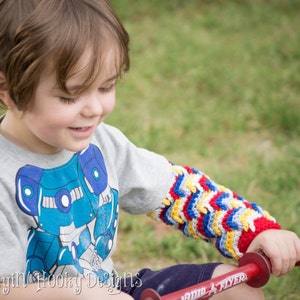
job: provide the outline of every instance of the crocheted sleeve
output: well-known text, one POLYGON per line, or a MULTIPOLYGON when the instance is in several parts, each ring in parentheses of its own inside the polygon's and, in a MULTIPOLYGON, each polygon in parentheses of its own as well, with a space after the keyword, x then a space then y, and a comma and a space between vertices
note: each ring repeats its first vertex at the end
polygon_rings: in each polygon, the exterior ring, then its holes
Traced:
POLYGON ((269 214, 254 203, 250 203, 229 189, 215 183, 207 176, 201 172, 192 168, 174 165, 172 165, 173 173, 173 183, 167 196, 159 207, 148 214, 152 219, 163 222, 181 230, 186 236, 203 240, 210 243, 224 256, 230 258, 239 259, 246 251, 249 245, 256 235, 265 230, 270 229, 280 229, 280 225, 269 214))

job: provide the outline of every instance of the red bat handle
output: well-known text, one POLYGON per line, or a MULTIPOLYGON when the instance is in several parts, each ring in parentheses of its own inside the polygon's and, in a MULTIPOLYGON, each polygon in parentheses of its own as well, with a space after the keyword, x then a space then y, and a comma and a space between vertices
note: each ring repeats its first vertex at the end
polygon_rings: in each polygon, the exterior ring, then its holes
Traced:
MULTIPOLYGON (((140 300, 175 300, 198 299, 206 299, 214 295, 239 284, 244 282, 248 284, 249 286, 257 288, 264 286, 269 281, 271 270, 271 265, 269 259, 264 254, 256 252, 250 252, 243 255, 243 256, 239 261, 239 265, 237 269, 222 275, 184 289, 162 296, 160 296, 154 289, 147 289, 142 292, 140 300)), ((297 262, 296 266, 300 266, 300 262, 297 262)))
POLYGON ((241 267, 250 264, 248 263, 253 263, 257 265, 259 269, 259 271, 257 275, 249 278, 249 280, 247 280, 247 284, 252 287, 258 288, 264 286, 269 280, 271 272, 271 265, 270 261, 263 253, 259 252, 248 252, 243 255, 240 259, 237 266, 241 267))
MULTIPOLYGON (((259 273, 254 277, 248 280, 247 283, 249 286, 257 288, 264 286, 268 281, 270 277, 271 271, 271 264, 269 258, 265 256, 262 252, 248 252, 243 255, 240 259, 238 263, 238 267, 246 265, 250 263, 254 263, 258 265, 259 267, 259 273)), ((300 261, 299 261, 294 265, 296 266, 300 266, 300 261)))

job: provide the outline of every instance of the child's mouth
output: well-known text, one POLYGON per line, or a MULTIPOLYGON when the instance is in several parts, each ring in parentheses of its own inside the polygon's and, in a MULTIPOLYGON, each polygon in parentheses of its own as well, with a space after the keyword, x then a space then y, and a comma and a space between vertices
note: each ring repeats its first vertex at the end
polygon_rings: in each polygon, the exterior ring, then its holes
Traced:
POLYGON ((84 127, 70 127, 70 129, 73 133, 77 134, 76 133, 81 135, 82 137, 82 135, 86 136, 90 136, 93 132, 93 128, 95 127, 91 126, 86 126, 84 127))
POLYGON ((89 130, 94 126, 87 126, 81 127, 77 126, 79 127, 69 127, 70 129, 78 131, 85 131, 89 130))
POLYGON ((72 130, 85 131, 91 127, 75 127, 71 129, 74 129, 72 130))

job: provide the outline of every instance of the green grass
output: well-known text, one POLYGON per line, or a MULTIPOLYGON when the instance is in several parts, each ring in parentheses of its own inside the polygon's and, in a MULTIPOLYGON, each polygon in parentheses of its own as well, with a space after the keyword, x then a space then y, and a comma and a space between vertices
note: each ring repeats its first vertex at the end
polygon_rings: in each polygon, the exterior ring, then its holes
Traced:
MULTIPOLYGON (((124 131, 130 139, 138 145, 160 153, 177 163, 190 165, 204 171, 218 182, 231 188, 248 199, 256 202, 271 212, 284 228, 293 230, 300 234, 299 224, 300 204, 299 188, 300 158, 300 35, 298 29, 300 25, 300 1, 282 0, 227 1, 175 0, 159 1, 112 0, 113 4, 131 37, 131 70, 119 87, 117 107, 107 121, 124 131)), ((163 225, 155 225, 144 216, 129 216, 122 213, 120 222, 119 249, 115 257, 120 270, 133 271, 150 264, 156 268, 179 262, 204 262, 214 260, 224 260, 210 246, 198 241, 186 239, 181 233, 170 230, 163 225)), ((264 288, 267 299, 295 299, 300 292, 300 271, 296 269, 282 278, 272 278, 264 288)))

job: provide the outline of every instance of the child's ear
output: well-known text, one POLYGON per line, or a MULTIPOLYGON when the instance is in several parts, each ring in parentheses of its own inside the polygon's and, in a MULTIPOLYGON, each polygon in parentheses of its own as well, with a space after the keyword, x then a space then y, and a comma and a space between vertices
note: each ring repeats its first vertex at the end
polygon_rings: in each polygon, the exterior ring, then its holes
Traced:
POLYGON ((12 100, 9 94, 9 92, 7 82, 4 74, 0 70, 0 98, 3 103, 9 108, 11 108, 15 106, 15 105, 12 100))

